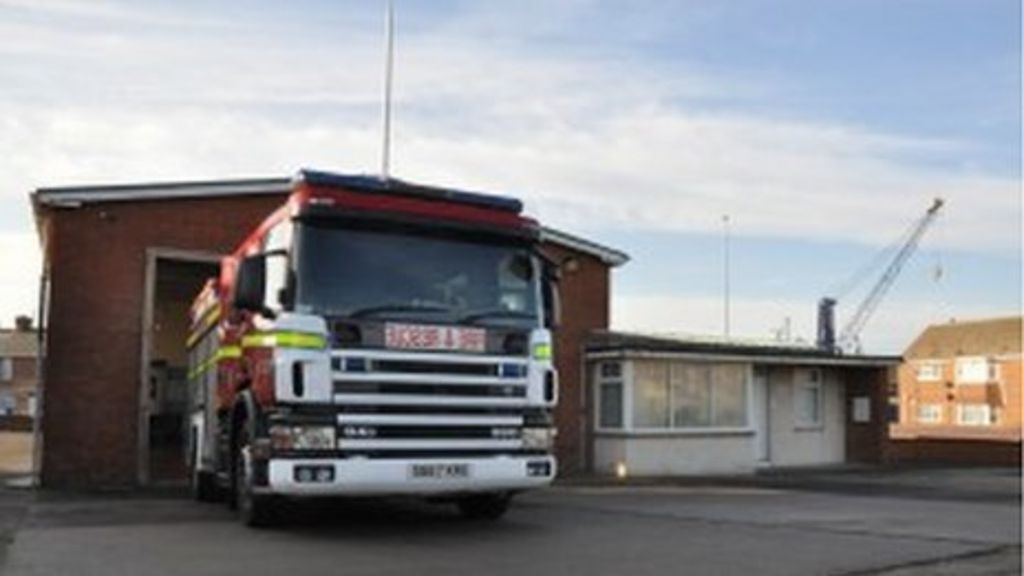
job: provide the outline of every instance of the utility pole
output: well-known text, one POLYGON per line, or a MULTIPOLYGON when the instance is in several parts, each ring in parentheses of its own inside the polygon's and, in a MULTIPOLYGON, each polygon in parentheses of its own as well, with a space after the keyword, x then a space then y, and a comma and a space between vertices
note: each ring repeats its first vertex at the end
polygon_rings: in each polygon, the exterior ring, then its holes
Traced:
POLYGON ((722 216, 724 239, 724 260, 723 273, 724 303, 723 317, 724 337, 729 339, 730 335, 730 242, 730 237, 731 233, 730 226, 730 216, 727 214, 722 216))
POLYGON ((385 27, 385 54, 383 88, 382 119, 382 132, 381 179, 387 181, 390 177, 391 120, 392 85, 394 50, 394 13, 393 0, 386 0, 385 27))

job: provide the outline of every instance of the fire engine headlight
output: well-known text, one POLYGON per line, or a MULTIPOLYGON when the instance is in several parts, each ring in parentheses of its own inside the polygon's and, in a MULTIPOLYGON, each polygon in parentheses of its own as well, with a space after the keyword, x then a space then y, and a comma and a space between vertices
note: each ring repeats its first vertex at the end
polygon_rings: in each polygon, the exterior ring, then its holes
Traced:
POLYGON ((334 426, 295 426, 277 425, 270 428, 271 445, 276 450, 331 450, 335 448, 336 439, 334 426))
POLYGON ((552 448, 555 436, 555 430, 551 428, 524 428, 522 434, 522 444, 524 449, 539 450, 549 450, 552 448))

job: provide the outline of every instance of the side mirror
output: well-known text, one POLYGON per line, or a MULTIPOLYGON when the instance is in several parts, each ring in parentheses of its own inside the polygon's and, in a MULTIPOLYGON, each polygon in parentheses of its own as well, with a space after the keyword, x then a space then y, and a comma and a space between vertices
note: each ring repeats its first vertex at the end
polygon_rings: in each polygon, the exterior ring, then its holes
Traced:
POLYGON ((266 279, 266 259, 264 254, 256 254, 245 258, 241 261, 237 270, 235 281, 234 300, 234 306, 239 309, 255 312, 263 312, 266 308, 264 299, 266 279))

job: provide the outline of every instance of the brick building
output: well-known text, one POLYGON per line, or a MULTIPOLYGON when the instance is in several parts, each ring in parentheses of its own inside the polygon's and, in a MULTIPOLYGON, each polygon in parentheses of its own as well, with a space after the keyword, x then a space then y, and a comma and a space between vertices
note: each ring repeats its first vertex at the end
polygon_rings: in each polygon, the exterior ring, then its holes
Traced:
MULTIPOLYGON (((43 316, 46 345, 42 406, 42 439, 41 481, 48 486, 127 486, 177 478, 182 474, 179 429, 183 399, 187 307, 205 280, 215 274, 219 256, 230 251, 292 191, 289 178, 38 189, 32 196, 44 258, 45 309, 43 316)), ((561 399, 556 416, 560 432, 557 449, 564 471, 571 472, 582 467, 583 416, 580 378, 583 338, 590 330, 608 328, 610 269, 627 261, 622 253, 559 231, 543 230, 544 250, 562 266, 562 324, 556 336, 556 363, 561 373, 561 399)))
POLYGON ((37 364, 38 336, 29 317, 20 316, 16 319, 14 329, 0 329, 0 418, 13 416, 30 417, 34 415, 36 410, 37 364))
POLYGON ((894 442, 892 460, 911 460, 971 461, 981 463, 1019 462, 1021 441, 1022 374, 1021 370, 1022 318, 1018 316, 983 320, 958 321, 928 326, 906 350, 899 374, 900 418, 890 431, 894 442))

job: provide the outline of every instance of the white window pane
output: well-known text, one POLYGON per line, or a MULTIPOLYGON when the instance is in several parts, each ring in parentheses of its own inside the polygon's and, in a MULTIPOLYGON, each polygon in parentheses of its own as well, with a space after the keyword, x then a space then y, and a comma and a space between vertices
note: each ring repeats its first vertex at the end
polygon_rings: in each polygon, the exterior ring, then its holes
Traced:
POLYGON ((672 368, 673 426, 678 428, 711 426, 710 370, 706 365, 681 364, 675 364, 672 368))
POLYGON ((634 366, 633 421, 633 426, 637 428, 667 428, 669 424, 668 364, 663 362, 636 362, 634 366))
POLYGON ((606 382, 599 386, 599 428, 616 429, 621 428, 623 424, 622 397, 622 386, 621 382, 606 382))
POLYGON ((918 421, 922 423, 939 423, 941 420, 941 406, 936 404, 922 404, 918 406, 918 421))
POLYGON ((989 361, 985 358, 959 358, 956 362, 956 380, 958 383, 971 384, 981 384, 989 381, 989 361))
POLYGON ((13 364, 11 358, 0 358, 0 381, 7 381, 12 380, 13 376, 13 364))
POLYGON ((821 422, 821 388, 819 384, 814 384, 807 383, 803 384, 798 384, 796 391, 796 401, 795 405, 796 413, 796 420, 799 425, 810 426, 819 425, 821 422))
POLYGON ((991 424, 991 417, 990 406, 986 404, 965 404, 958 406, 958 423, 962 425, 975 426, 982 426, 991 424))
POLYGON ((713 422, 715 426, 730 427, 738 427, 747 425, 746 367, 739 365, 717 365, 712 370, 712 381, 714 400, 714 409, 713 422))
POLYGON ((942 366, 936 363, 922 363, 917 368, 917 379, 920 381, 937 381, 941 380, 942 374, 942 366))
POLYGON ((621 377, 621 362, 604 362, 600 364, 600 376, 603 378, 616 379, 621 377))

